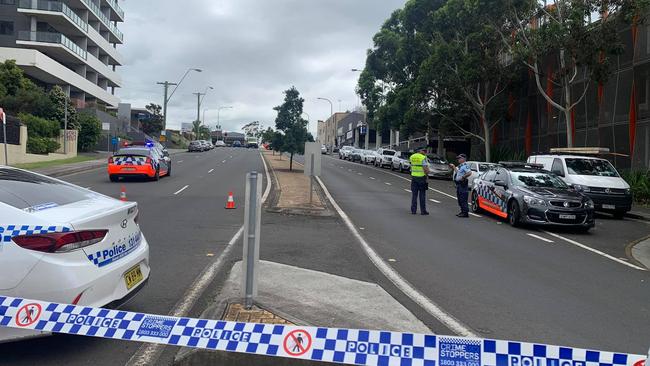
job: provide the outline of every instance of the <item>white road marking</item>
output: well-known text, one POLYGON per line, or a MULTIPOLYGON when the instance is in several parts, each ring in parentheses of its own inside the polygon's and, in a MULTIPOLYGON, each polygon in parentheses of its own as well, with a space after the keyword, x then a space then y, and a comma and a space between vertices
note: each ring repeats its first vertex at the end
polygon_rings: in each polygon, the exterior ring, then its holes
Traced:
POLYGON ((411 193, 413 192, 409 189, 404 189, 404 191, 411 193))
POLYGON ((551 240, 540 236, 535 234, 529 233, 527 233, 528 236, 541 240, 545 242, 552 243, 554 243, 555 242, 551 240))
POLYGON ((174 193, 174 195, 178 195, 179 194, 185 190, 189 187, 189 185, 185 185, 184 187, 174 193))
POLYGON ((178 163, 183 163, 183 160, 179 160, 179 161, 176 162, 178 163))
POLYGON ((428 200, 435 203, 439 203, 438 204, 442 202, 439 201, 434 199, 430 199, 428 200))
POLYGON ((385 184, 391 186, 392 184, 388 182, 385 182, 385 184))
MULTIPOLYGON (((224 264, 226 259, 234 246, 243 233, 244 228, 242 225, 231 239, 219 257, 201 273, 191 285, 174 308, 169 314, 170 316, 179 317, 187 316, 188 313, 206 289, 213 281, 216 275, 224 264)), ((160 344, 147 344, 140 347, 136 353, 131 357, 127 364, 129 366, 142 366, 155 364, 163 350, 165 346, 160 344)), ((262 205, 266 201, 270 193, 271 185, 270 176, 267 165, 262 156, 263 163, 266 173, 267 186, 262 197, 262 205)))
POLYGON ((378 254, 365 240, 360 234, 348 216, 340 207, 333 198, 320 178, 321 177, 315 177, 326 196, 362 247, 371 261, 389 280, 407 296, 410 298, 449 329, 460 336, 478 338, 478 334, 474 333, 471 329, 439 306, 419 291, 405 279, 394 269, 383 260, 378 254))
POLYGON ((560 239, 566 242, 574 245, 614 261, 635 269, 643 271, 647 271, 646 269, 627 262, 595 249, 568 238, 562 236, 557 234, 546 231, 541 231, 558 239, 560 239))
POLYGON ((469 215, 471 215, 471 216, 480 218, 483 216, 470 212, 469 211, 469 215))
POLYGON ((363 174, 359 172, 360 173, 356 173, 359 175, 363 175, 363 174))
POLYGON ((369 177, 369 179, 373 180, 377 179, 373 177, 369 177))
POLYGON ((211 173, 215 170, 213 169, 211 169, 207 172, 210 173, 211 173))
POLYGON ((223 160, 222 163, 226 163, 226 160, 223 160))

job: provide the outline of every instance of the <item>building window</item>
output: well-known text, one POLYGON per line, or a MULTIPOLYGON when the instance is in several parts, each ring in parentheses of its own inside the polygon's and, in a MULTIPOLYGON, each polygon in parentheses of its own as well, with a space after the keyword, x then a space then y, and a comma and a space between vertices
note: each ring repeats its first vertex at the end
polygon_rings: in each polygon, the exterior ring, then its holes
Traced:
POLYGON ((16 4, 16 0, 0 0, 0 4, 5 5, 14 5, 16 4))
POLYGON ((13 35, 14 33, 14 23, 10 21, 0 21, 0 35, 13 35))

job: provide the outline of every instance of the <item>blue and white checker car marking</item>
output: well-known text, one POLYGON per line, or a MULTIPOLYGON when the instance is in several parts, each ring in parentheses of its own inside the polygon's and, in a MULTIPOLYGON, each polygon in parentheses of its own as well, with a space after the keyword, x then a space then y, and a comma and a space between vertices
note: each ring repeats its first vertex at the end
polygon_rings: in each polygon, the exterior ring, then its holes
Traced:
POLYGON ((263 355, 296 358, 356 365, 460 366, 634 366, 645 360, 645 356, 508 341, 463 338, 384 331, 305 327, 234 322, 188 318, 181 318, 29 300, 9 297, 0 297, 0 326, 105 338, 263 355), (297 356, 290 354, 292 344, 286 345, 291 333, 295 331, 305 333, 312 342, 305 343, 305 352, 297 356), (27 304, 36 304, 42 309, 30 325, 20 327, 17 321, 20 309, 27 304))
POLYGON ((128 156, 126 157, 115 157, 113 160, 115 165, 133 165, 142 166, 146 165, 146 157, 134 157, 128 156))
POLYGON ((89 260, 99 267, 103 267, 119 260, 127 256, 138 248, 142 241, 142 235, 140 231, 135 232, 137 233, 131 235, 127 238, 121 239, 119 241, 112 243, 111 248, 98 251, 87 256, 89 260))
POLYGON ((479 195, 485 199, 499 206, 502 212, 506 212, 507 209, 506 205, 506 201, 503 200, 494 193, 493 189, 486 184, 487 183, 479 182, 478 183, 475 188, 479 195))
POLYGON ((50 233, 63 232, 68 232, 72 229, 62 226, 29 225, 5 225, 0 227, 0 243, 5 242, 10 242, 13 237, 21 235, 46 234, 50 233))

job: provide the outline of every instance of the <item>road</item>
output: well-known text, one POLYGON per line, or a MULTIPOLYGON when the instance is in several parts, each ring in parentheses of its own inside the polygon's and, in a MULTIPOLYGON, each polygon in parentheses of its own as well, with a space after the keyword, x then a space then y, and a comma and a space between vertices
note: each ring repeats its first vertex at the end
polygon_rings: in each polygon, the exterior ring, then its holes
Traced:
MULTIPOLYGON (((455 218, 458 208, 450 182, 430 180, 429 216, 411 215, 408 176, 369 166, 343 161, 326 156, 323 161, 322 180, 334 198, 375 251, 417 289, 481 336, 531 341, 637 353, 647 352, 650 320, 650 273, 623 265, 625 243, 649 235, 650 226, 629 220, 619 221, 599 215, 597 227, 589 234, 576 235, 563 230, 558 232, 527 228, 514 228, 486 213, 466 219, 455 218), (592 248, 611 255, 607 257, 584 248, 592 248)), ((433 329, 447 334, 446 329, 433 329)))
MULTIPOLYGON (((138 201, 140 226, 150 245, 150 261, 152 270, 149 283, 124 309, 128 310, 167 315, 182 298, 195 279, 221 252, 243 223, 243 205, 245 174, 250 170, 265 171, 259 152, 253 150, 224 148, 202 153, 182 153, 173 156, 172 176, 163 178, 157 182, 134 180, 123 182, 129 201, 138 201), (234 194, 235 201, 242 209, 224 211, 227 195, 231 190, 234 194)), ((54 365, 125 365, 141 345, 135 342, 109 341, 94 338, 58 335, 29 341, 0 345, 0 364, 23 365, 45 364, 54 365)), ((67 181, 113 197, 119 197, 121 184, 111 183, 103 170, 94 170, 62 178, 67 181)), ((166 352, 161 363, 168 365, 174 352, 166 352)))

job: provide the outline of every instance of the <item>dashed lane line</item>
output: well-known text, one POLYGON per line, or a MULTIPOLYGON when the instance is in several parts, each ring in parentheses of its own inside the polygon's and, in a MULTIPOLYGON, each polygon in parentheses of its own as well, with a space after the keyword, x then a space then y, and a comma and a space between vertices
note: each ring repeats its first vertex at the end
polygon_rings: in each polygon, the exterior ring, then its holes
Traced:
POLYGON ((190 186, 188 185, 186 185, 174 193, 174 195, 178 195, 179 194, 185 190, 190 186))
POLYGON ((213 169, 211 169, 207 172, 210 173, 211 173, 215 170, 213 169))
POLYGON ((409 193, 411 193, 413 192, 409 189, 405 189, 403 190, 409 193))
POLYGON ((535 234, 529 233, 526 234, 526 235, 548 243, 553 243, 555 242, 551 240, 535 234))
POLYGON ((385 182, 386 185, 391 186, 392 184, 388 182, 385 182))
POLYGON ((223 160, 222 163, 226 163, 226 160, 223 160))
POLYGON ((442 203, 440 201, 433 199, 429 199, 429 201, 439 204, 442 203))
POLYGON ((373 177, 369 177, 369 179, 373 180, 377 179, 373 177))
POLYGON ((469 211, 469 215, 473 216, 474 217, 480 218, 483 216, 470 212, 469 211))

